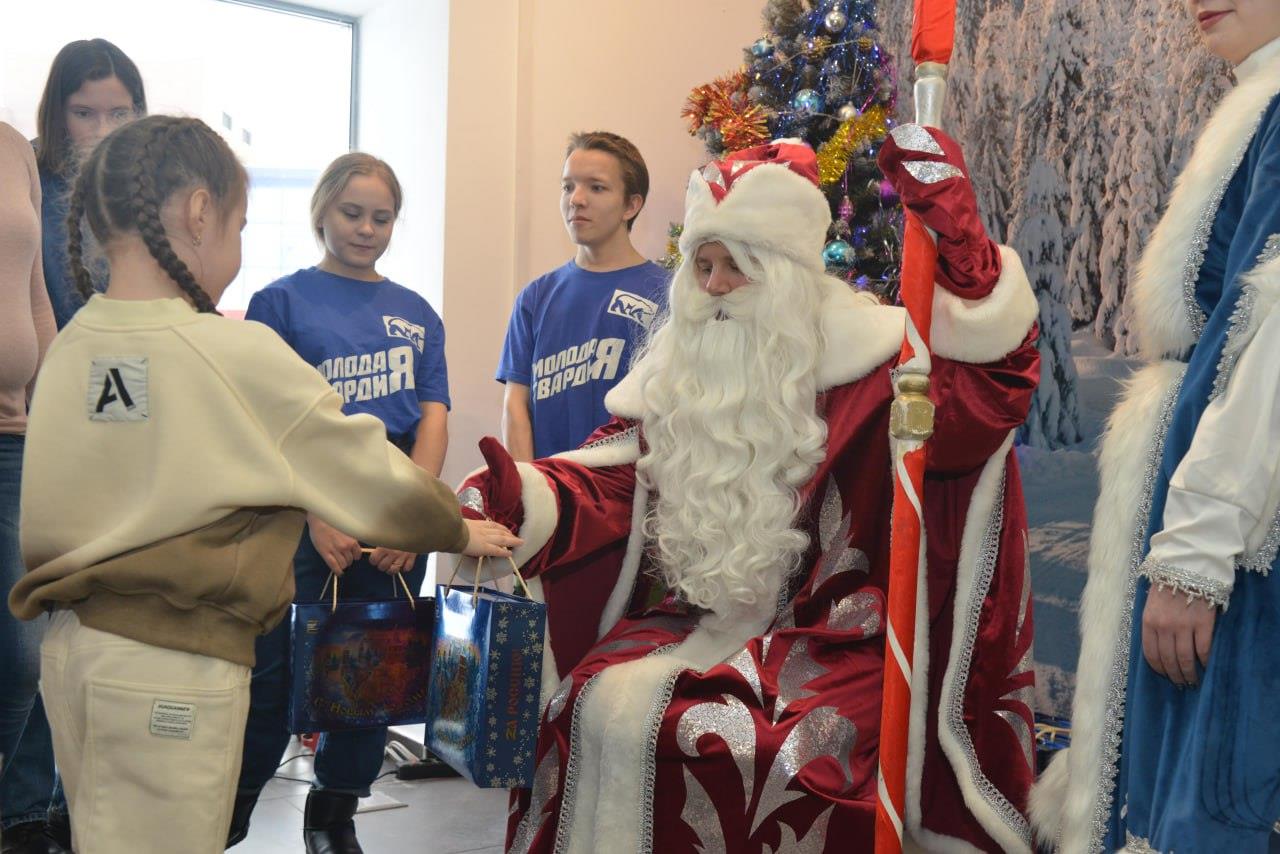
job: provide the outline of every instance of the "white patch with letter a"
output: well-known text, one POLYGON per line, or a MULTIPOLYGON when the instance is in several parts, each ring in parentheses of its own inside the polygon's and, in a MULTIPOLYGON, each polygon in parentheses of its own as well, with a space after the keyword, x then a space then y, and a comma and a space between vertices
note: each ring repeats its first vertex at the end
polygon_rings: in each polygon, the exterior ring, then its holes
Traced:
POLYGON ((89 418, 94 421, 143 421, 149 419, 148 376, 148 358, 143 356, 97 358, 92 361, 89 376, 87 401, 89 418))

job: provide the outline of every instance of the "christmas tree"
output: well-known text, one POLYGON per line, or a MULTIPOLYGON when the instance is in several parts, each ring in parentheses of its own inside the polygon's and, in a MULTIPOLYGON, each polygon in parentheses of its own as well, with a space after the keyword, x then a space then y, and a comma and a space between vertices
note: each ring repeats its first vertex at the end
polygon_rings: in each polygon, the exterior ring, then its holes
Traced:
MULTIPOLYGON (((822 187, 830 202, 833 218, 824 255, 828 271, 890 303, 896 300, 901 252, 901 207, 876 164, 876 153, 892 122, 897 86, 892 62, 880 43, 874 0, 767 0, 763 15, 766 34, 744 50, 744 68, 693 90, 684 109, 692 133, 704 141, 713 158, 775 139, 792 137, 801 139, 817 151, 822 187)), ((674 242, 680 228, 674 225, 668 260, 675 264, 674 242)))

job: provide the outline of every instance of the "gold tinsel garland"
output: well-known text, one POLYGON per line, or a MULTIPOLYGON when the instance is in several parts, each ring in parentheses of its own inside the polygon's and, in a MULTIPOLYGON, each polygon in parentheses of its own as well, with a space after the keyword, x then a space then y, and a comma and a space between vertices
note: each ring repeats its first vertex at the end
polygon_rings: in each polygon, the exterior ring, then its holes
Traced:
POLYGON ((823 186, 834 184, 842 178, 848 166, 849 158, 855 153, 884 138, 888 130, 886 123, 887 115, 884 107, 877 105, 871 107, 861 114, 844 122, 830 139, 819 147, 817 153, 820 181, 823 186))

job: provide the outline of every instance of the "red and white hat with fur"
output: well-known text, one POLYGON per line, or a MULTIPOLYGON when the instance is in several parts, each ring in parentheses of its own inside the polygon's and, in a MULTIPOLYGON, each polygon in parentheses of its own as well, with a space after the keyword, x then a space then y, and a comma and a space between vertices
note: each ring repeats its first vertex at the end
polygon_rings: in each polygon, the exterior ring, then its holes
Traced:
POLYGON ((824 265, 822 254, 831 220, 829 203, 818 187, 818 168, 814 150, 797 140, 782 140, 736 152, 693 173, 688 184, 684 226, 679 244, 682 255, 689 258, 703 243, 726 239, 783 254, 806 266, 821 270, 824 265))

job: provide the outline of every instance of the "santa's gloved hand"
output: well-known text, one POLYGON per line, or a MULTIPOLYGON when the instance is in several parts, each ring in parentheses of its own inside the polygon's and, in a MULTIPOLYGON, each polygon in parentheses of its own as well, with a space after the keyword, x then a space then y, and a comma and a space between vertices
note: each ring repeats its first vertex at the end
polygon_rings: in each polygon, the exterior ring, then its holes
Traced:
POLYGON ((885 139, 878 155, 878 164, 906 207, 937 235, 938 255, 937 281, 954 294, 967 299, 983 298, 993 290, 1002 270, 998 247, 987 235, 978 215, 976 200, 960 146, 942 130, 904 123, 893 128, 885 139))
POLYGON ((524 520, 524 511, 522 499, 522 481, 514 459, 500 442, 492 437, 484 437, 478 444, 488 468, 467 479, 459 493, 464 517, 471 519, 490 519, 503 525, 512 531, 518 531, 524 520))

